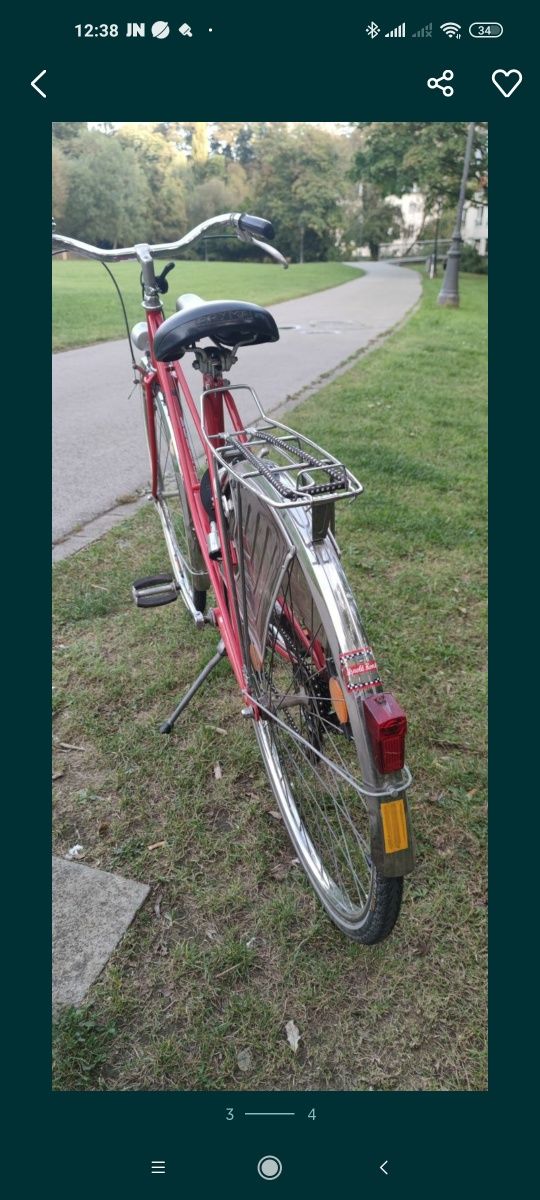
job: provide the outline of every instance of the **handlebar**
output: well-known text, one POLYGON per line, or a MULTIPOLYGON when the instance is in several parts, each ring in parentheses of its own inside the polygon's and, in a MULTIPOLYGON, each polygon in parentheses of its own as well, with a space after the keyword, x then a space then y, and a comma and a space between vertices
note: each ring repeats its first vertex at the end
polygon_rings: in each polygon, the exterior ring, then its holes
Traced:
POLYGON ((272 240, 274 236, 274 232, 273 225, 268 221, 258 217, 247 214, 240 214, 238 222, 238 228, 241 232, 260 237, 266 240, 272 240))
POLYGON ((287 269, 288 264, 283 255, 274 247, 268 245, 264 239, 274 237, 273 226, 269 221, 244 213, 227 213, 210 218, 201 223, 176 242, 150 245, 142 243, 130 247, 111 249, 104 249, 67 237, 53 233, 52 238, 53 246, 61 250, 66 250, 79 256, 107 262, 117 262, 131 260, 137 260, 142 264, 150 259, 168 257, 202 236, 207 229, 217 226, 232 227, 239 238, 262 249, 287 269))

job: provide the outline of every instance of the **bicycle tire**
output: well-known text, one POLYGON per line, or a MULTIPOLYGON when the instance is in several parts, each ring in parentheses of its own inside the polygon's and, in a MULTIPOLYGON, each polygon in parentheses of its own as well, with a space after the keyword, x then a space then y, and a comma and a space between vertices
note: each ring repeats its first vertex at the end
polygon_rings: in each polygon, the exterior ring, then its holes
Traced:
MULTIPOLYGON (((261 663, 250 662, 252 695, 264 708, 254 726, 265 769, 287 830, 304 871, 332 921, 349 938, 369 946, 386 939, 399 917, 403 888, 403 876, 384 877, 372 861, 369 811, 359 794, 338 772, 341 767, 350 777, 358 776, 360 751, 353 730, 340 722, 332 704, 329 680, 334 675, 339 637, 328 611, 318 612, 310 577, 294 554, 287 566, 269 620, 261 663)), ((342 572, 343 596, 353 597, 342 572)), ((259 516, 258 537, 265 543, 265 532, 259 516)), ((267 521, 276 520, 267 510, 267 521)))
POLYGON ((198 613, 205 613, 209 581, 203 568, 202 556, 189 511, 175 438, 162 392, 156 386, 153 398, 153 412, 158 472, 156 504, 161 520, 172 568, 181 595, 189 610, 188 596, 198 613))

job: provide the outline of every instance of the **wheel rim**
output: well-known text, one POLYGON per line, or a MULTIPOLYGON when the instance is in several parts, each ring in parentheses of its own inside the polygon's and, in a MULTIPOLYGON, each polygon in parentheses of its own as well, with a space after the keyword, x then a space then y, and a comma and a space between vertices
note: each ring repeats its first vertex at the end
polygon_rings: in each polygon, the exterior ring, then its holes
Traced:
POLYGON ((311 597, 306 603, 307 590, 295 560, 288 571, 269 626, 263 662, 255 675, 255 696, 280 722, 262 719, 256 722, 256 731, 270 781, 295 848, 314 888, 333 917, 346 926, 358 927, 368 914, 373 882, 368 812, 353 782, 358 772, 358 756, 350 728, 340 724, 329 694, 329 677, 335 673, 328 633, 311 597))

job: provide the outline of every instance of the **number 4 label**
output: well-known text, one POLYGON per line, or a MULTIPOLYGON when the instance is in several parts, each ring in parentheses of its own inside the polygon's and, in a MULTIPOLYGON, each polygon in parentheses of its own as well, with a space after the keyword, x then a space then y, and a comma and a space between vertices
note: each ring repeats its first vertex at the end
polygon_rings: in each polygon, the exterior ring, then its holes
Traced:
POLYGON ((308 1115, 308 1119, 316 1120, 316 1113, 315 1108, 313 1108, 309 1111, 308 1115))

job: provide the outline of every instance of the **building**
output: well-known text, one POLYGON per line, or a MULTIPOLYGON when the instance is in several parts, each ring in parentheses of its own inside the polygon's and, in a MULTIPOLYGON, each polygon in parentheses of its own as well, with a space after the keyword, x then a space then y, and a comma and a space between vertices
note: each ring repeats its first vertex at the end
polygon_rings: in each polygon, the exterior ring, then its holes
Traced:
POLYGON ((464 211, 462 227, 462 236, 465 242, 475 247, 479 254, 483 257, 488 255, 488 205, 483 193, 476 193, 472 201, 466 203, 464 211))
MULTIPOLYGON (((425 220, 425 204, 423 194, 416 189, 399 197, 391 196, 387 198, 400 206, 402 219, 402 232, 400 237, 386 244, 383 251, 383 257, 399 257, 405 254, 421 254, 423 246, 421 242, 426 241, 423 231, 425 220)), ((474 194, 473 199, 465 203, 462 224, 462 236, 465 243, 475 247, 482 258, 488 254, 488 205, 485 191, 480 191, 474 194)))

